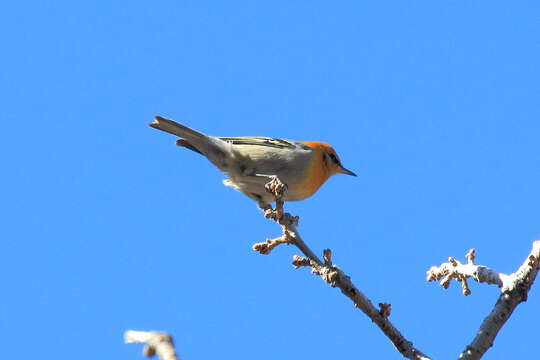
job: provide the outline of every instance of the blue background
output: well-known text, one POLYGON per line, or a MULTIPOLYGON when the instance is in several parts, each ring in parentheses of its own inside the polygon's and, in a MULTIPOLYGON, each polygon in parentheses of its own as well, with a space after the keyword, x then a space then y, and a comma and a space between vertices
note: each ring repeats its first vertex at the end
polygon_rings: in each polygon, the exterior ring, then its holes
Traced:
MULTIPOLYGON (((334 260, 373 301, 393 304, 392 322, 425 353, 439 359, 456 358, 473 337, 498 297, 497 287, 471 283, 472 296, 464 297, 455 283, 447 290, 425 280, 425 270, 452 255, 460 260, 471 246, 477 249, 477 261, 503 272, 514 272, 528 254, 532 240, 539 238, 540 34, 539 1, 413 1, 373 2, 281 1, 275 2, 203 1, 29 1, 7 2, 1 6, 0 113, 3 125, 0 158, 3 165, 0 263, 3 293, 0 303, 0 336, 3 344, 2 357, 73 359, 140 359, 141 346, 123 344, 122 335, 125 329, 164 330, 174 334, 179 354, 186 359, 366 358, 401 359, 387 339, 349 300, 304 269, 294 270, 290 264, 295 248, 282 246, 266 257, 251 251, 251 244, 279 235, 279 227, 263 218, 252 201, 220 183, 223 176, 199 155, 174 146, 174 137, 146 127, 154 114, 170 117, 212 135, 230 136, 253 135, 325 141, 336 147, 345 165, 360 177, 334 176, 312 199, 288 205, 288 210, 301 217, 300 232, 317 253, 331 247, 334 260)), ((540 293, 537 285, 500 333, 485 359, 530 358, 538 340, 540 293)))

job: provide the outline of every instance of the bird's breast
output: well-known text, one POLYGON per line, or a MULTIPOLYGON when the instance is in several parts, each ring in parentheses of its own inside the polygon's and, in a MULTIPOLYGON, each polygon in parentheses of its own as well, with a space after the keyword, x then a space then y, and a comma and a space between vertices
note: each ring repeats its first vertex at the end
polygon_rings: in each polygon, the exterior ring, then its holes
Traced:
POLYGON ((270 181, 270 176, 276 176, 288 186, 284 201, 295 201, 302 200, 314 194, 329 177, 328 173, 324 171, 322 153, 319 149, 312 149, 304 145, 295 151, 288 149, 274 149, 270 151, 264 147, 259 148, 249 145, 236 145, 235 149, 237 153, 235 170, 227 171, 229 178, 227 184, 236 188, 253 199, 261 200, 269 202, 274 200, 272 195, 266 192, 264 185, 270 181))
POLYGON ((326 181, 331 175, 329 170, 326 164, 323 159, 323 153, 320 149, 316 148, 312 150, 313 155, 311 160, 306 168, 302 183, 300 187, 303 191, 304 199, 314 194, 326 181))

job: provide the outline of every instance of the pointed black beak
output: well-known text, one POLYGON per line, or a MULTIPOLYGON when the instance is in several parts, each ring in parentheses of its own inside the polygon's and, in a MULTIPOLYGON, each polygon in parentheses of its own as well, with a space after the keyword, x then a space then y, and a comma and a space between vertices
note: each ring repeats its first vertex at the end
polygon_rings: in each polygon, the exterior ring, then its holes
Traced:
POLYGON ((343 167, 341 167, 339 173, 353 176, 358 176, 355 173, 343 167))

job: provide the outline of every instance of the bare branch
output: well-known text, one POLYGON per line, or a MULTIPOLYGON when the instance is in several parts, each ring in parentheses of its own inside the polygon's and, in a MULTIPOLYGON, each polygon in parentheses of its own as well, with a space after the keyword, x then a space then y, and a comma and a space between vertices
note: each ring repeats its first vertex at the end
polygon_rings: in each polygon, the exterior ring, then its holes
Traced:
POLYGON ((430 358, 414 347, 412 342, 408 341, 388 319, 390 312, 390 304, 383 304, 378 310, 365 295, 351 282, 350 277, 343 273, 341 269, 332 263, 330 250, 326 249, 323 255, 324 262, 308 247, 302 239, 296 227, 298 223, 298 217, 292 216, 284 212, 282 198, 283 194, 286 190, 286 186, 280 185, 281 181, 277 178, 273 178, 271 182, 267 184, 267 190, 276 196, 276 209, 266 206, 265 209, 265 217, 272 219, 282 226, 283 234, 303 253, 304 257, 294 255, 293 260, 293 264, 296 268, 310 266, 313 273, 318 275, 326 282, 333 287, 338 287, 344 295, 351 299, 355 306, 365 313, 383 332, 391 341, 399 352, 406 358, 418 360, 429 360, 430 358))
POLYGON ((528 293, 537 275, 539 269, 540 249, 540 239, 533 242, 531 252, 516 272, 502 277, 501 293, 492 311, 483 321, 474 339, 459 356, 459 359, 473 360, 480 359, 493 344, 495 338, 502 327, 512 314, 517 305, 527 300, 528 293))
POLYGON ((494 271, 488 267, 474 264, 475 256, 475 250, 471 249, 466 255, 467 260, 467 264, 463 264, 454 258, 450 257, 446 263, 442 263, 439 267, 433 266, 427 272, 427 281, 432 281, 441 280, 440 285, 446 289, 448 288, 452 279, 462 283, 462 293, 469 296, 471 292, 468 286, 467 279, 471 278, 480 283, 494 284, 502 288, 509 279, 508 275, 494 271))
POLYGON ((303 267, 301 266, 309 267, 311 266, 311 262, 310 259, 302 257, 295 255, 293 255, 293 260, 292 265, 296 268, 303 267))
POLYGON ((273 249, 279 245, 285 243, 289 243, 291 242, 289 238, 285 234, 275 239, 267 239, 265 242, 257 243, 252 246, 253 250, 257 251, 260 253, 265 255, 270 254, 273 249))
POLYGON ((172 336, 168 334, 159 332, 153 332, 128 330, 124 334, 125 343, 143 343, 147 345, 143 349, 143 355, 147 357, 151 357, 157 354, 161 360, 180 360, 176 353, 172 337, 172 336))

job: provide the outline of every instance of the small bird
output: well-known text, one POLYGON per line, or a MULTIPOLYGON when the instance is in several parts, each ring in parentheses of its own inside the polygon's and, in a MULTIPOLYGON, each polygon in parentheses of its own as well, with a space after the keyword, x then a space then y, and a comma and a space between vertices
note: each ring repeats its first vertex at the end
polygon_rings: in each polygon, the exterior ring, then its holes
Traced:
POLYGON ((176 144, 203 155, 219 169, 228 175, 228 179, 222 181, 225 185, 233 187, 257 202, 263 208, 276 199, 265 190, 265 184, 276 176, 288 186, 283 201, 297 201, 302 200, 312 195, 334 174, 357 175, 343 167, 335 150, 328 144, 316 141, 296 141, 279 139, 267 137, 215 137, 206 135, 176 122, 159 116, 154 116, 155 121, 149 124, 150 127, 170 133, 179 137, 176 144))

